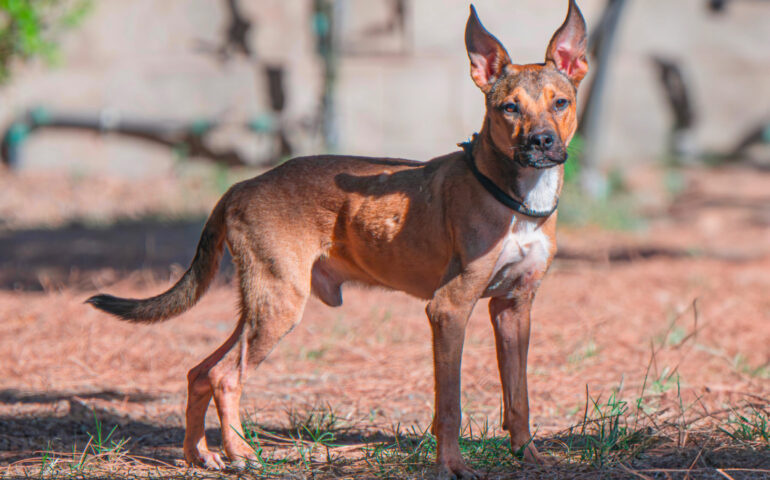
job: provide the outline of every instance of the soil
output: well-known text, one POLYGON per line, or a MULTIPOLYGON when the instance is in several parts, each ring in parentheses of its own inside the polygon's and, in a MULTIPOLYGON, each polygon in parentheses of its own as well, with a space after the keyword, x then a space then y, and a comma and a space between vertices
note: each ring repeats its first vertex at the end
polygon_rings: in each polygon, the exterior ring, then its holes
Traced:
MULTIPOLYGON (((50 450, 82 449, 95 427, 94 415, 119 438, 128 438, 130 452, 174 465, 181 462, 187 370, 215 349, 234 328, 237 301, 230 266, 224 264, 219 280, 196 307, 181 317, 151 327, 121 323, 82 303, 98 290, 136 298, 158 293, 179 275, 191 258, 206 211, 213 205, 220 191, 199 178, 171 176, 134 183, 117 179, 76 179, 52 173, 0 174, 0 365, 0 469, 50 450)), ((561 225, 559 233, 560 254, 536 297, 529 357, 529 387, 532 424, 539 438, 549 438, 582 419, 587 397, 606 399, 614 390, 631 401, 643 395, 660 408, 683 401, 689 416, 710 414, 750 403, 770 405, 770 174, 737 168, 689 169, 681 172, 684 188, 674 193, 660 190, 664 173, 652 169, 632 173, 630 187, 643 202, 645 227, 637 231, 607 231, 595 226, 561 225)), ((434 400, 430 334, 422 302, 399 293, 353 287, 344 289, 344 306, 334 309, 311 299, 302 322, 246 381, 242 411, 265 429, 288 429, 291 413, 323 405, 359 432, 359 442, 390 438, 394 425, 427 427, 431 420, 434 400)), ((463 410, 465 418, 487 419, 500 436, 500 388, 491 329, 483 300, 475 309, 468 328, 463 361, 463 410)), ((768 454, 759 453, 727 466, 770 470, 768 454)), ((211 444, 219 444, 218 422, 212 407, 206 420, 211 444)), ((661 463, 687 469, 695 455, 661 463)))

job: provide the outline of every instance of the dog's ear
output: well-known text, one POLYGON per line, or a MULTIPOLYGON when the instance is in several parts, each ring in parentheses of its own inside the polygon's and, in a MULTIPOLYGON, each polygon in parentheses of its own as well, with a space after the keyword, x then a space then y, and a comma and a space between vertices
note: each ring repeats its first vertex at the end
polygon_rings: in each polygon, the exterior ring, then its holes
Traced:
POLYGON ((475 8, 471 4, 470 12, 465 31, 465 39, 466 47, 471 64, 471 77, 477 85, 484 93, 488 93, 495 81, 500 77, 505 67, 511 63, 509 56, 502 44, 483 27, 477 15, 475 8))
POLYGON ((586 58, 586 26, 585 21, 575 1, 569 0, 569 8, 565 21, 552 37, 546 53, 546 60, 554 63, 556 67, 570 79, 573 84, 577 87, 588 71, 588 64, 586 58))

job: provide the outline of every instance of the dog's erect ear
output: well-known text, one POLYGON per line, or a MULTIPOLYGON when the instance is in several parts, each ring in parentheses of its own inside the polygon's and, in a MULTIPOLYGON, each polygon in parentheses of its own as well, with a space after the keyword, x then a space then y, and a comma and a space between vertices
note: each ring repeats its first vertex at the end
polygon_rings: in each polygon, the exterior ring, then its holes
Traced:
POLYGON ((546 53, 546 60, 554 63, 558 69, 568 77, 576 88, 589 70, 586 58, 586 26, 583 16, 574 0, 569 0, 569 9, 565 21, 552 37, 546 53))
POLYGON ((500 42, 485 29, 477 16, 475 8, 471 5, 465 32, 465 41, 468 54, 471 64, 471 76, 476 84, 484 93, 488 93, 494 83, 500 76, 507 65, 511 63, 508 54, 500 42))

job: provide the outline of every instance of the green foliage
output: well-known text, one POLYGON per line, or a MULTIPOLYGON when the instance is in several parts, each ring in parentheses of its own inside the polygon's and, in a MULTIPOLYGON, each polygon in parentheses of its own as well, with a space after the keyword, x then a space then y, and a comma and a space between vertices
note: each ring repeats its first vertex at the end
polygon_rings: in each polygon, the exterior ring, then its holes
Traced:
MULTIPOLYGON (((646 435, 644 430, 630 425, 629 418, 630 414, 628 402, 617 397, 617 392, 613 392, 605 402, 589 397, 587 401, 584 417, 578 426, 570 428, 569 434, 563 444, 566 448, 567 457, 577 454, 580 461, 589 463, 595 467, 602 468, 635 455, 655 442, 654 438, 646 435)), ((633 412, 635 416, 639 412, 633 412)))
POLYGON ((637 202, 635 198, 621 188, 614 186, 607 199, 596 199, 584 193, 576 181, 565 182, 559 202, 559 219, 562 224, 581 227, 586 226, 597 226, 608 230, 627 231, 633 231, 643 229, 646 224, 637 211, 637 202))
POLYGON ((574 364, 578 364, 587 359, 594 357, 598 354, 598 348, 596 344, 592 338, 585 343, 581 345, 577 348, 569 355, 567 359, 569 363, 574 364))
POLYGON ((403 475, 404 471, 412 473, 426 469, 431 465, 435 456, 436 443, 428 428, 422 429, 412 426, 410 433, 403 434, 400 424, 395 427, 393 442, 389 442, 375 445, 366 452, 368 463, 377 470, 379 477, 392 478, 403 475))
MULTIPOLYGON (((379 477, 386 478, 406 478, 417 475, 422 476, 431 470, 435 462, 437 444, 434 436, 429 432, 429 428, 422 429, 414 426, 407 432, 402 431, 398 424, 393 433, 393 441, 374 445, 366 450, 366 461, 371 467, 375 468, 379 477)), ((490 472, 503 472, 513 470, 519 462, 520 456, 515 456, 511 450, 509 436, 496 436, 490 427, 487 420, 478 423, 471 419, 460 432, 459 445, 462 454, 472 468, 490 472)))
POLYGON ((118 426, 116 425, 106 434, 102 424, 96 416, 95 410, 94 412, 95 430, 95 435, 88 431, 89 440, 88 445, 93 455, 98 456, 108 454, 118 455, 124 452, 126 444, 129 439, 123 438, 117 441, 112 437, 118 426))
POLYGON ((763 444, 765 448, 770 449, 770 415, 763 411, 757 406, 750 406, 747 411, 742 412, 735 409, 730 417, 720 429, 722 431, 738 442, 755 443, 763 444))
POLYGON ((10 77, 14 62, 18 60, 25 61, 40 58, 50 63, 56 61, 58 53, 57 39, 61 33, 78 25, 91 8, 91 0, 0 0, 0 84, 7 82, 10 77))
POLYGON ((584 192, 580 184, 581 159, 584 146, 583 138, 577 133, 571 141, 568 147, 568 160, 564 165, 564 184, 559 204, 559 218, 561 223, 576 226, 583 226, 592 225, 611 230, 638 230, 644 226, 642 219, 636 211, 636 199, 627 191, 622 172, 616 169, 608 172, 608 189, 606 198, 595 198, 584 192))
POLYGON ((567 148, 568 154, 568 160, 564 165, 564 182, 569 183, 575 181, 578 179, 580 164, 584 143, 582 138, 579 134, 575 134, 567 148))
POLYGON ((258 426, 250 415, 242 423, 244 433, 242 437, 253 449, 256 461, 248 465, 250 472, 258 478, 272 478, 281 477, 289 472, 299 470, 310 473, 318 463, 316 458, 319 452, 325 453, 323 459, 327 465, 333 465, 335 461, 331 450, 341 446, 336 443, 338 434, 343 433, 347 430, 342 424, 342 420, 329 404, 311 406, 301 409, 290 408, 287 412, 290 428, 285 434, 268 431, 258 426), (278 452, 281 448, 274 447, 283 447, 283 453, 278 452), (273 446, 265 447, 267 442, 273 446))
MULTIPOLYGON (((755 453, 754 459, 762 459, 770 449, 770 418, 765 404, 751 404, 730 409, 728 417, 714 417, 718 422, 711 433, 691 431, 693 420, 684 419, 690 407, 685 406, 679 388, 675 399, 678 405, 644 413, 642 404, 646 403, 644 386, 637 400, 621 398, 622 383, 604 400, 587 396, 581 421, 556 436, 542 435, 540 449, 554 465, 543 468, 521 461, 521 452, 511 452, 508 435, 496 435, 485 418, 478 422, 470 419, 460 433, 459 444, 462 455, 471 467, 491 478, 546 478, 560 479, 573 478, 632 478, 628 472, 644 469, 652 475, 638 478, 664 478, 660 474, 678 470, 649 468, 657 459, 673 457, 672 452, 679 452, 686 462, 681 472, 713 472, 713 466, 693 469, 692 458, 714 458, 712 454, 726 447, 738 447, 755 453), (689 431, 694 441, 683 441, 689 431)), ((330 407, 324 405, 289 411, 290 429, 277 432, 266 431, 247 418, 244 424, 244 438, 254 450, 255 459, 242 467, 217 473, 181 469, 140 456, 132 456, 125 448, 127 440, 114 440, 115 427, 109 431, 95 418, 96 429, 85 447, 68 454, 55 451, 50 443, 22 468, 25 478, 67 479, 98 478, 125 478, 117 472, 131 472, 130 478, 164 479, 168 478, 259 479, 288 478, 434 478, 437 443, 429 428, 395 426, 393 432, 382 440, 382 431, 373 441, 362 438, 364 434, 339 417, 330 407)), ((694 474, 691 478, 707 478, 694 474)))
POLYGON ((763 365, 755 366, 751 365, 745 355, 739 352, 732 358, 733 367, 740 372, 756 378, 770 378, 770 362, 763 365))
POLYGON ((309 435, 311 442, 326 445, 335 440, 335 432, 341 428, 340 423, 340 419, 330 404, 312 406, 306 409, 300 409, 290 408, 287 412, 291 430, 296 432, 298 438, 309 435))

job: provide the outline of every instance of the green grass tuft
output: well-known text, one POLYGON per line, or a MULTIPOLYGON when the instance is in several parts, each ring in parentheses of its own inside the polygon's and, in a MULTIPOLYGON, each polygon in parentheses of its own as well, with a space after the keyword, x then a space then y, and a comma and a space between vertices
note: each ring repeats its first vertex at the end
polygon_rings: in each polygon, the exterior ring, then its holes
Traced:
POLYGON ((747 443, 756 443, 763 444, 766 449, 770 450, 770 415, 765 411, 761 410, 759 406, 751 405, 744 412, 734 409, 729 417, 719 429, 736 441, 747 443))
MULTIPOLYGON (((407 432, 401 431, 401 425, 394 427, 393 441, 372 446, 366 450, 366 461, 382 478, 401 478, 427 474, 434 468, 437 446, 435 437, 430 432, 430 427, 422 428, 412 426, 407 432)), ((520 459, 511 452, 509 436, 495 436, 486 418, 481 423, 470 419, 460 433, 459 443, 462 455, 467 460, 470 467, 485 472, 504 472, 514 470, 520 459)))

